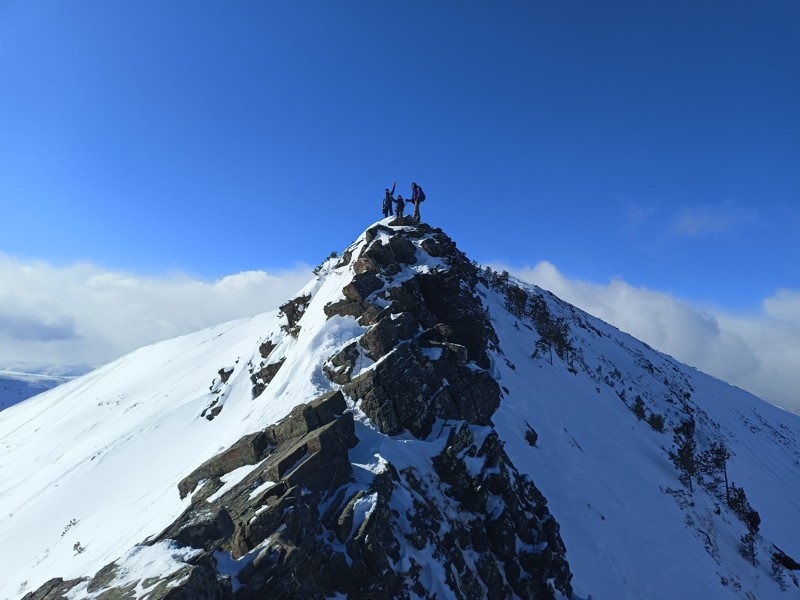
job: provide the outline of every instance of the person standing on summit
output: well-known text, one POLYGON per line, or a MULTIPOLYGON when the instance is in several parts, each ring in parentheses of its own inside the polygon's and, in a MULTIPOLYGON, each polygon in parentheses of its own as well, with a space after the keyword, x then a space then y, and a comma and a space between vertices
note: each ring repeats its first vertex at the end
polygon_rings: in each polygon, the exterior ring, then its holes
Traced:
POLYGON ((413 220, 419 223, 420 219, 420 213, 419 209, 420 203, 426 199, 426 197, 421 187, 414 182, 412 182, 412 195, 411 200, 414 205, 414 209, 413 220))
POLYGON ((383 206, 382 204, 384 218, 388 217, 393 215, 392 205, 394 201, 393 195, 396 187, 396 181, 394 181, 391 191, 387 188, 385 190, 385 196, 383 200, 383 206))

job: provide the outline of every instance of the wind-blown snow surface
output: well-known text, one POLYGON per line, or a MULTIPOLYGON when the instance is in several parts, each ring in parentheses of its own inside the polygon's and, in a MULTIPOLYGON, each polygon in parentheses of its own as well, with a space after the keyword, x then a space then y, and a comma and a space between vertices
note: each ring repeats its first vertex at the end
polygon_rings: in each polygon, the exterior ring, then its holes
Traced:
MULTIPOLYGON (((545 294, 551 313, 567 317, 574 345, 582 351, 581 367, 570 370, 564 361, 530 357, 538 334, 506 311, 502 293, 479 287, 500 341, 492 369, 505 394, 493 421, 516 467, 530 476, 548 499, 550 510, 561 525, 577 598, 612 600, 631 598, 745 598, 750 590, 759 598, 790 597, 796 587, 784 595, 768 571, 770 541, 797 559, 800 555, 800 419, 674 361, 607 325, 545 294), (703 490, 685 493, 665 451, 672 446, 672 433, 658 433, 632 414, 619 392, 629 399, 641 394, 649 411, 665 415, 668 427, 678 422, 684 393, 689 393, 703 443, 722 437, 734 455, 728 466, 731 479, 744 487, 752 505, 762 516, 759 565, 755 568, 736 551, 745 527, 722 503, 703 490), (539 434, 535 448, 524 439, 529 425, 539 434)), ((280 330, 285 321, 275 312, 225 324, 144 348, 98 370, 0 413, 0 598, 15 599, 53 577, 71 578, 89 575, 121 556, 143 556, 134 546, 165 528, 188 506, 190 499, 180 500, 176 484, 203 462, 243 436, 278 421, 295 407, 334 387, 321 371, 325 361, 366 330, 349 317, 326 318, 322 306, 339 298, 352 276, 352 265, 336 269, 329 260, 319 276, 297 295, 312 294, 296 338, 280 330), (257 348, 267 339, 276 344, 269 360, 287 359, 263 394, 252 400, 250 368, 262 361, 257 348), (199 415, 216 400, 225 407, 211 422, 199 415), (234 367, 229 380, 223 386, 217 371, 234 367)), ((430 468, 430 456, 440 449, 441 441, 382 436, 356 408, 358 444, 351 452, 355 474, 377 470, 385 460, 430 468)), ((162 564, 149 554, 163 548, 165 565, 179 549, 158 545, 147 551, 147 564, 162 564)), ((432 568, 429 584, 445 598, 448 591, 432 568)), ((366 242, 363 235, 351 248, 355 253, 366 242)), ((367 519, 370 498, 359 509, 367 519)), ((422 262, 408 270, 431 268, 422 262)))

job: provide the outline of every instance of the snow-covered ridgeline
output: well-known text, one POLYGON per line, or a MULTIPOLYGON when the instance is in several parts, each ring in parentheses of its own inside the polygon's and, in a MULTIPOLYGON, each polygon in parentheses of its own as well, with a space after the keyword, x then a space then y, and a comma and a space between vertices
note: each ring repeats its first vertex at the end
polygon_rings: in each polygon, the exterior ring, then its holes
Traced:
MULTIPOLYGON (((318 275, 296 294, 311 297, 295 336, 287 333, 283 315, 273 312, 223 324, 137 350, 93 372, 3 412, 0 419, 0 514, 7 515, 0 523, 0 564, 6 565, 0 581, 0 598, 16 598, 52 577, 72 578, 91 574, 165 528, 187 507, 191 498, 179 499, 176 484, 197 466, 246 434, 278 421, 293 409, 332 388, 321 368, 328 358, 365 331, 353 319, 327 318, 322 307, 343 297, 342 290, 353 277, 352 263, 335 268, 340 261, 333 257, 321 265, 318 275), (251 374, 264 362, 257 348, 267 340, 275 346, 268 361, 286 360, 264 392, 254 400, 251 374), (213 420, 199 417, 222 398, 223 408, 213 420), (232 369, 223 385, 218 371, 232 369)), ((402 277, 412 278, 416 271, 444 267, 441 262, 420 252, 421 261, 402 277)), ((366 231, 345 252, 356 256, 366 244, 366 231)))
MULTIPOLYGON (((567 352, 534 352, 541 337, 532 319, 511 313, 506 291, 488 280, 477 288, 499 340, 491 355, 491 371, 504 393, 491 425, 471 426, 465 435, 460 422, 436 420, 429 436, 420 440, 406 432, 388 437, 350 400, 359 442, 350 452, 354 478, 347 491, 364 493, 354 502, 351 534, 373 517, 380 502, 371 485, 390 467, 402 473, 389 505, 398 515, 400 559, 391 567, 400 574, 417 565, 429 565, 420 577, 428 591, 451 598, 439 548, 429 543, 420 549, 402 540, 420 531, 409 519, 420 499, 442 515, 443 531, 467 519, 448 496, 451 486, 439 481, 432 464, 450 435, 462 432, 474 450, 496 435, 518 471, 529 476, 544 494, 566 545, 576 598, 706 598, 785 597, 771 570, 769 555, 773 544, 792 556, 800 556, 800 506, 797 499, 800 488, 800 419, 679 363, 541 290, 510 281, 543 300, 552 321, 562 318, 568 332, 567 352), (742 557, 737 546, 746 527, 715 493, 698 484, 692 494, 683 487, 668 454, 673 447, 672 428, 690 415, 696 419, 699 450, 721 439, 732 453, 727 470, 761 516, 756 567, 742 557), (649 420, 640 420, 631 410, 638 396, 649 420), (663 418, 663 433, 647 423, 653 415, 663 418)), ((287 317, 275 312, 229 323, 144 348, 78 380, 0 413, 0 550, 0 598, 17 598, 52 577, 85 577, 120 557, 144 574, 159 564, 179 574, 188 551, 161 542, 144 550, 138 544, 169 526, 192 500, 178 495, 177 484, 197 467, 244 436, 278 422, 297 407, 336 387, 323 370, 329 360, 369 330, 350 316, 325 314, 324 306, 341 301, 355 274, 353 261, 333 258, 321 265, 318 276, 297 294, 301 315, 295 326, 287 326, 287 317), (252 380, 263 368, 281 363, 259 395, 252 380)), ((422 250, 420 237, 412 237, 417 261, 380 280, 385 287, 448 268, 447 263, 422 250)), ((362 235, 345 253, 355 257, 371 244, 390 244, 390 230, 379 228, 376 236, 362 235)), ((231 576, 236 590, 236 575, 253 556, 238 562, 217 553, 217 572, 231 576)), ((218 499, 251 472, 255 465, 222 476, 223 487, 206 500, 218 499)), ((360 347, 352 378, 379 368, 385 357, 372 362, 360 347)), ((483 457, 460 453, 472 478, 487 473, 483 457)), ((421 354, 432 362, 441 359, 441 348, 425 348, 421 354)), ((487 506, 496 518, 506 507, 494 496, 487 506)), ((517 540, 517 552, 539 552, 543 549, 517 540)), ((474 571, 478 558, 470 549, 463 555, 474 571)), ((249 493, 254 498, 272 486, 265 481, 249 493)), ((790 573, 781 573, 783 585, 794 591, 790 573)), ((390 305, 384 298, 375 300, 380 309, 390 305)))

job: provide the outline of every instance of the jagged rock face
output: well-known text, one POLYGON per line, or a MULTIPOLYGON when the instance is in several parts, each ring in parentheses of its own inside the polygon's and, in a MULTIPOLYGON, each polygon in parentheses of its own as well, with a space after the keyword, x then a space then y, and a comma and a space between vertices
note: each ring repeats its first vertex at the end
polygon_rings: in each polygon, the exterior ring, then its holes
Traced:
MULTIPOLYGON (((474 574, 466 568, 463 553, 469 546, 481 553, 476 563, 477 571, 487 588, 487 597, 505 598, 515 594, 524 598, 552 597, 555 589, 568 592, 571 574, 564 558, 565 550, 557 524, 546 508, 546 500, 532 482, 520 476, 507 457, 495 432, 487 428, 476 429, 476 433, 485 436, 482 442, 477 441, 472 428, 466 425, 451 431, 445 450, 433 459, 434 468, 443 482, 450 486, 444 493, 457 504, 460 519, 451 523, 448 533, 439 545, 451 548, 453 569, 448 572, 456 580, 450 587, 454 589, 471 586, 474 574), (476 473, 475 460, 481 465, 476 473)), ((446 515, 437 515, 436 521, 447 521, 446 515)))
POLYGON ((55 578, 46 582, 36 590, 25 595, 22 600, 57 600, 65 597, 68 592, 82 581, 81 579, 75 579, 66 581, 61 578, 55 578))
MULTIPOLYGON (((204 481, 207 485, 215 479, 238 468, 256 463, 268 457, 280 455, 273 451, 278 448, 284 451, 288 443, 312 434, 320 438, 323 429, 333 423, 340 423, 341 434, 348 444, 352 442, 352 415, 345 412, 346 406, 343 396, 339 391, 323 396, 310 403, 299 406, 284 420, 261 431, 245 436, 228 449, 207 461, 180 482, 178 486, 182 498, 195 491, 199 482, 204 481), (336 415, 342 415, 341 419, 336 415)), ((276 462, 274 458, 267 463, 276 462)))
POLYGON ((210 555, 201 553, 182 564, 173 572, 135 581, 122 585, 114 585, 117 578, 124 573, 125 566, 115 561, 105 566, 90 579, 85 578, 65 581, 59 578, 48 581, 37 590, 25 595, 22 600, 63 600, 69 597, 83 597, 90 594, 103 600, 130 600, 141 596, 137 590, 146 589, 148 600, 233 600, 234 597, 230 580, 218 576, 215 562, 210 555))
POLYGON ((277 362, 264 365, 257 371, 251 375, 251 380, 253 384, 252 392, 253 398, 258 397, 266 388, 275 376, 283 364, 285 359, 282 359, 277 362))
MULTIPOLYGON (((555 598, 558 592, 571 597, 570 574, 559 529, 537 487, 515 469, 492 427, 491 418, 501 400, 501 389, 488 371, 497 339, 475 290, 478 272, 445 234, 424 224, 395 229, 381 225, 369 229, 360 252, 347 251, 338 269, 349 265, 355 275, 342 291, 344 299, 324 306, 325 315, 354 318, 368 330, 330 356, 321 370, 338 390, 294 409, 283 421, 246 436, 193 471, 177 485, 181 498, 191 497, 191 506, 168 528, 145 544, 169 544, 196 549, 193 554, 158 582, 135 582, 165 593, 152 598, 211 598, 244 600, 266 598, 318 598, 338 594, 377 599, 442 597, 430 589, 432 573, 442 573, 444 580, 436 583, 452 598, 555 598), (349 452, 356 444, 353 413, 346 400, 356 404, 385 437, 405 431, 437 448, 424 462, 397 467, 387 460, 370 481, 355 480, 349 452), (234 581, 218 572, 219 552, 239 561, 234 581), (225 483, 233 472, 247 472, 236 484, 225 483), (375 364, 359 373, 364 357, 375 364)), ((53 600, 78 584, 102 592, 107 599, 128 597, 132 587, 114 587, 113 576, 125 565, 114 562, 88 580, 51 581, 25 600, 53 600)), ((269 360, 276 344, 268 340, 260 345, 261 365, 251 367, 254 399, 261 394, 284 360, 269 360)), ((311 297, 299 297, 281 307, 289 329, 298 328, 311 297)))
MULTIPOLYGON (((359 342, 370 359, 380 362, 375 368, 345 384, 345 393, 361 401, 361 408, 386 434, 393 435, 405 429, 418 436, 426 436, 436 418, 465 420, 485 425, 500 402, 500 388, 485 370, 490 364, 488 350, 497 340, 474 289, 478 271, 440 230, 420 225, 412 230, 396 231, 379 225, 367 231, 368 244, 356 260, 360 273, 343 292, 347 301, 328 306, 328 314, 344 314, 358 318, 362 324, 373 324, 359 342), (421 238, 419 250, 443 261, 442 268, 429 270, 396 282, 391 279, 403 266, 417 262, 416 247, 412 240, 421 238)), ((337 373, 337 384, 343 380, 341 373, 337 373)))
POLYGON ((288 326, 292 327, 296 325, 304 313, 311 298, 310 295, 306 295, 295 298, 280 306, 280 310, 286 317, 288 322, 288 326))
MULTIPOLYGON (((500 400, 500 387, 486 370, 490 365, 489 350, 498 342, 474 290, 478 273, 445 235, 420 225, 409 237, 419 239, 421 251, 444 260, 448 268, 425 273, 394 283, 401 264, 411 264, 411 252, 391 253, 386 249, 415 247, 412 241, 393 231, 381 244, 374 240, 356 260, 359 293, 345 289, 346 301, 329 307, 330 314, 347 314, 372 327, 358 340, 364 354, 378 364, 344 384, 343 389, 386 435, 394 435, 405 429, 420 438, 428 436, 437 417, 464 423, 451 431, 443 452, 432 459, 438 482, 409 467, 399 473, 390 466, 376 481, 372 539, 379 541, 367 549, 345 536, 353 506, 370 491, 354 496, 331 524, 339 542, 348 543, 349 557, 363 556, 373 572, 394 573, 389 566, 398 560, 398 539, 419 550, 429 544, 435 547, 454 598, 552 598, 556 589, 569 597, 571 576, 557 524, 547 510, 545 499, 532 482, 518 474, 489 425, 500 400), (414 507, 405 514, 393 515, 378 508, 392 505, 395 490, 411 491, 414 507), (483 439, 478 443, 468 423, 478 426, 483 439), (374 547, 384 548, 376 557, 374 547), (378 288, 377 281, 388 282, 378 288)), ((384 577, 379 597, 427 596, 428 592, 418 577, 422 565, 412 563, 401 582, 384 577)), ((353 370, 358 355, 352 344, 335 357, 332 379, 340 384, 353 370)), ((382 228, 369 231, 367 239, 388 233, 382 228)))

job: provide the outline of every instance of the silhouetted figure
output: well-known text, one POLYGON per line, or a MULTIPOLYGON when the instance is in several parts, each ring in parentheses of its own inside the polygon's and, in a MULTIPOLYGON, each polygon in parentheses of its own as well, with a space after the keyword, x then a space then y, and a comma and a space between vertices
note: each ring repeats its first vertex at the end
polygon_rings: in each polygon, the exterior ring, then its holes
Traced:
POLYGON ((396 205, 396 214, 398 219, 402 220, 404 215, 403 216, 405 204, 405 202, 400 194, 395 201, 396 205))
POLYGON ((395 202, 393 195, 396 187, 396 181, 394 181, 391 191, 387 188, 385 190, 385 196, 383 200, 383 206, 382 204, 384 218, 388 217, 393 215, 392 206, 393 202, 395 202))
POLYGON ((413 217, 414 221, 419 222, 420 220, 420 213, 419 209, 420 203, 424 201, 426 197, 421 187, 412 181, 412 196, 411 200, 414 205, 414 212, 413 217))

